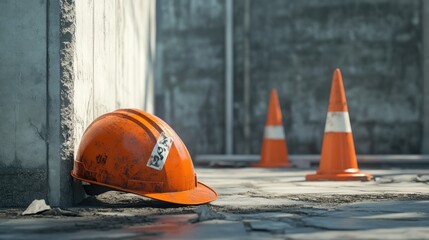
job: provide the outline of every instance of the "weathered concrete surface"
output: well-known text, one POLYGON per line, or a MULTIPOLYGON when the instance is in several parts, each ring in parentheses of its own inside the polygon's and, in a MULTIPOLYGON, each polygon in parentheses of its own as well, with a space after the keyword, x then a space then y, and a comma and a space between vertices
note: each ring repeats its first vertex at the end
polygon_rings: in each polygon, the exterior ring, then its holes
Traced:
MULTIPOLYGON (((274 87, 278 88, 290 153, 298 154, 318 154, 320 151, 333 71, 337 67, 342 69, 357 152, 361 154, 421 153, 423 119, 422 114, 423 83, 422 76, 422 44, 421 1, 388 0, 366 1, 355 0, 347 1, 335 0, 297 1, 293 2, 278 0, 268 2, 260 0, 234 1, 234 107, 235 112, 234 133, 235 154, 259 154, 270 89, 274 87)), ((186 0, 182 1, 160 1, 159 44, 164 49, 158 53, 161 69, 157 79, 163 87, 158 92, 157 112, 168 121, 188 145, 192 154, 224 154, 224 148, 224 17, 224 1, 203 2, 186 0)))
POLYGON ((34 198, 46 198, 48 189, 46 185, 47 179, 47 152, 46 139, 47 133, 46 108, 47 100, 46 89, 47 69, 46 46, 46 1, 17 1, 7 0, 0 3, 0 110, 0 137, 0 191, 2 196, 0 200, 0 206, 13 206, 19 203, 23 205, 30 203, 33 199, 27 193, 31 192, 34 198))
POLYGON ((61 0, 21 1, 11 1, 7 0, 0 3, 0 45, 1 55, 0 78, 1 82, 0 95, 0 109, 2 113, 0 120, 0 133, 3 137, 0 141, 0 190, 3 196, 0 200, 0 206, 23 206, 27 205, 36 198, 46 198, 51 204, 56 205, 62 204, 66 205, 71 203, 70 178, 68 174, 70 170, 70 161, 73 152, 72 137, 73 126, 72 105, 73 76, 71 68, 73 48, 74 20, 73 1, 61 0))
POLYGON ((74 217, 48 214, 29 217, 18 216, 25 209, 0 209, 0 239, 43 239, 50 238, 73 239, 108 237, 110 239, 134 238, 143 239, 334 239, 428 239, 429 209, 429 170, 402 170, 398 169, 384 170, 366 170, 375 176, 375 181, 365 182, 305 182, 303 176, 313 171, 296 169, 258 169, 254 168, 230 169, 201 169, 196 170, 200 180, 219 191, 219 199, 204 207, 172 205, 130 194, 111 191, 98 196, 86 199, 80 206, 68 209, 79 214, 74 217), (203 211, 208 211, 211 218, 201 218, 203 211))
POLYGON ((157 50, 156 113, 172 126, 185 143, 192 154, 201 153, 211 154, 216 153, 223 153, 225 148, 223 143, 224 139, 224 77, 224 16, 225 12, 223 0, 216 0, 202 1, 198 0, 182 1, 163 1, 158 1, 157 50))

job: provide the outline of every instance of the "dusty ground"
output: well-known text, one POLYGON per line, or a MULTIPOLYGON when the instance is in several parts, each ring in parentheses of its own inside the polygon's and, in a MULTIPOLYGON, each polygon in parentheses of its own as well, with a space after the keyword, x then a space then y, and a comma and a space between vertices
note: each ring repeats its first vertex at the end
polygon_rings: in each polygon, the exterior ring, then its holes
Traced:
POLYGON ((206 206, 183 206, 163 203, 131 194, 112 191, 93 197, 89 197, 77 207, 66 209, 54 209, 39 215, 21 217, 22 209, 0 209, 0 239, 43 239, 47 237, 67 239, 104 238, 120 239, 127 238, 176 238, 183 239, 196 238, 273 239, 330 239, 334 238, 363 239, 429 239, 429 169, 407 170, 400 169, 380 170, 367 170, 375 176, 375 181, 365 182, 305 182, 304 175, 312 171, 299 169, 261 169, 247 168, 217 169, 199 168, 197 172, 200 180, 219 191, 219 199, 206 206))

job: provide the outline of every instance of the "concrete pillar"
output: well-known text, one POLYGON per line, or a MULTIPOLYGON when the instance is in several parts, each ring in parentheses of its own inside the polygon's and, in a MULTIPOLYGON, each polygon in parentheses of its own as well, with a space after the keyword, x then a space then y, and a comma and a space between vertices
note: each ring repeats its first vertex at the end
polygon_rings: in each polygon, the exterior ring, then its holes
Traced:
POLYGON ((152 74, 155 46, 155 1, 99 0, 43 0, 39 1, 27 0, 0 0, 0 112, 0 147, 0 207, 25 207, 35 199, 46 199, 51 206, 69 206, 82 195, 70 175, 76 149, 84 130, 94 118, 101 114, 118 108, 133 107, 153 112, 153 79, 152 74))
POLYGON ((75 17, 74 0, 47 0, 47 53, 48 59, 47 76, 47 107, 48 113, 47 118, 48 134, 47 143, 48 193, 48 200, 50 205, 57 206, 70 206, 73 202, 72 180, 70 174, 74 156, 73 153, 73 138, 74 126, 73 103, 74 80, 73 65, 74 38, 75 30, 75 17))
POLYGON ((48 193, 47 180, 47 138, 49 133, 47 103, 48 99, 46 93, 47 87, 46 83, 48 66, 46 37, 47 29, 47 1, 33 1, 29 0, 19 1, 6 0, 0 2, 0 112, 0 167, 0 207, 26 205, 34 198, 46 198, 48 193))

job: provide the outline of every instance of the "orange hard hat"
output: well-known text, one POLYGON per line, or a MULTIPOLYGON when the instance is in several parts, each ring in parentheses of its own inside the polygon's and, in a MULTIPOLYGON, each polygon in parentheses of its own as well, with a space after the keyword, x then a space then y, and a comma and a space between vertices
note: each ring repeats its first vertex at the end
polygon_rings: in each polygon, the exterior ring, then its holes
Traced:
POLYGON ((210 202, 217 198, 217 193, 207 186, 197 181, 191 157, 183 142, 170 126, 156 116, 137 109, 121 109, 102 115, 92 122, 85 132, 80 143, 71 175, 75 178, 86 182, 167 202, 192 205, 210 202))

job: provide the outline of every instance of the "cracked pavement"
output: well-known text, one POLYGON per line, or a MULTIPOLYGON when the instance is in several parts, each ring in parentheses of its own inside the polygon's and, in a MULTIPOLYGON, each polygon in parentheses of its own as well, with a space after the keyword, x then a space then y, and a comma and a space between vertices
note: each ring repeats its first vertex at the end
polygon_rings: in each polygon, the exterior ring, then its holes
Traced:
POLYGON ((118 239, 296 239, 429 239, 429 169, 401 169, 365 170, 376 178, 371 182, 308 182, 304 180, 305 175, 315 171, 307 169, 217 168, 197 168, 198 177, 203 182, 217 190, 220 198, 210 204, 202 206, 183 206, 163 203, 127 193, 112 191, 97 196, 88 198, 78 206, 66 209, 76 214, 66 215, 54 214, 62 211, 52 211, 48 214, 25 216, 18 215, 25 209, 0 209, 0 239, 43 239, 50 238, 73 239, 95 239, 99 238, 118 239))

